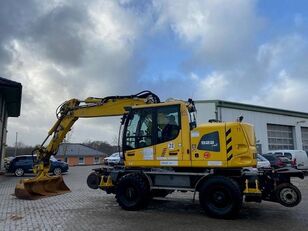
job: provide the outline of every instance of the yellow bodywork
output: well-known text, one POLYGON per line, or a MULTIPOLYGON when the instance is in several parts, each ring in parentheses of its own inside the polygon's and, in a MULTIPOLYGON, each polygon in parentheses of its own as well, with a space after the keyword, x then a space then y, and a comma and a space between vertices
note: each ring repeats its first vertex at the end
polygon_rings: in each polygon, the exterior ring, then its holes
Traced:
POLYGON ((259 183, 257 179, 256 179, 254 183, 255 183, 255 187, 251 188, 250 186, 249 188, 249 183, 248 179, 246 179, 245 184, 245 188, 243 192, 246 195, 256 195, 261 196, 262 194, 261 190, 259 188, 259 183))
POLYGON ((109 175, 110 176, 105 176, 101 177, 101 181, 99 187, 101 188, 106 188, 115 186, 113 185, 111 176, 109 175))
MULTIPOLYGON (((175 139, 162 143, 142 148, 125 151, 125 166, 132 167, 189 167, 212 168, 229 168, 252 167, 256 167, 256 151, 254 131, 253 126, 247 123, 235 122, 229 122, 211 123, 203 124, 191 130, 189 124, 189 116, 185 102, 181 101, 174 101, 167 104, 171 105, 179 104, 181 116, 181 129, 175 139), (218 142, 211 144, 214 146, 219 144, 219 150, 206 150, 198 149, 200 143, 204 135, 210 134, 214 133, 218 134, 218 142), (147 158, 152 155, 152 158, 147 158)), ((162 106, 162 104, 148 105, 148 107, 157 107, 162 106)), ((209 145, 214 141, 208 140, 209 145)), ((133 107, 137 109, 141 107, 133 107)))

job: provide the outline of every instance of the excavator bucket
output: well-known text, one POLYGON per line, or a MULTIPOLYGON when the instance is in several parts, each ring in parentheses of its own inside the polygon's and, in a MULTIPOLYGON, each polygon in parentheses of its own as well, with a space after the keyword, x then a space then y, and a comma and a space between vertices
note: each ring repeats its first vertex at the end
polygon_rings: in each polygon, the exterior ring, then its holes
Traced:
POLYGON ((58 195, 70 192, 70 190, 64 182, 62 176, 45 176, 43 177, 37 177, 30 179, 24 179, 22 180, 18 183, 17 184, 15 188, 15 196, 20 199, 25 199, 29 200, 38 199, 42 197, 58 195))

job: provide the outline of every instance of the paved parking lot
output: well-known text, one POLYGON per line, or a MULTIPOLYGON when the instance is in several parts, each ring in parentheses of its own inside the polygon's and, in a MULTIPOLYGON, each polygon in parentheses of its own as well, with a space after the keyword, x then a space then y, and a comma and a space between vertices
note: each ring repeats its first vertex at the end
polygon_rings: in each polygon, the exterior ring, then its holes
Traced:
POLYGON ((175 193, 164 199, 157 200, 153 200, 148 208, 142 211, 132 212, 125 211, 118 207, 113 195, 107 195, 103 191, 89 189, 86 184, 86 178, 92 167, 73 167, 65 177, 66 184, 71 188, 72 192, 67 194, 33 201, 17 200, 12 194, 18 178, 12 176, 0 177, 0 230, 119 230, 132 230, 136 231, 143 230, 209 230, 229 230, 248 230, 252 231, 257 230, 289 230, 307 230, 308 224, 308 179, 303 181, 297 180, 294 183, 300 187, 303 195, 303 200, 301 204, 294 208, 286 208, 278 204, 268 202, 256 203, 245 203, 238 220, 219 220, 207 217, 203 213, 197 201, 192 202, 192 193, 175 193))

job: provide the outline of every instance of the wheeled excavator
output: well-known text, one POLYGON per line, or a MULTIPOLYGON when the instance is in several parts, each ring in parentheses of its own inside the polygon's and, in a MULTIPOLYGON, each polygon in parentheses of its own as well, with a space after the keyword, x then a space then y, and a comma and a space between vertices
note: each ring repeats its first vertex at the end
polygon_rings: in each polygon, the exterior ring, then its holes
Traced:
POLYGON ((189 191, 193 192, 193 199, 198 192, 200 204, 208 215, 219 218, 228 218, 235 217, 241 208, 244 197, 246 201, 260 202, 264 200, 276 202, 288 207, 296 206, 301 200, 301 194, 298 188, 291 183, 291 177, 305 178, 302 172, 292 168, 272 169, 264 169, 257 171, 245 171, 250 167, 256 167, 256 143, 253 125, 241 121, 243 118, 230 122, 224 122, 213 119, 208 123, 197 125, 196 118, 196 109, 193 101, 172 100, 165 102, 161 102, 158 96, 149 91, 144 91, 135 95, 121 96, 111 96, 103 98, 95 98, 91 97, 84 100, 71 99, 60 105, 57 111, 57 121, 50 130, 42 145, 33 152, 37 157, 37 162, 34 168, 36 178, 22 180, 16 185, 15 194, 20 199, 33 199, 45 196, 61 194, 70 191, 64 182, 62 176, 52 176, 48 175, 50 155, 56 155, 59 146, 75 122, 80 118, 86 118, 110 116, 122 116, 119 136, 121 163, 115 166, 104 166, 94 169, 87 179, 88 186, 93 189, 101 189, 108 193, 114 193, 119 205, 126 210, 138 210, 144 208, 153 197, 164 197, 175 191, 185 192, 189 191), (46 147, 46 140, 50 140, 46 147))

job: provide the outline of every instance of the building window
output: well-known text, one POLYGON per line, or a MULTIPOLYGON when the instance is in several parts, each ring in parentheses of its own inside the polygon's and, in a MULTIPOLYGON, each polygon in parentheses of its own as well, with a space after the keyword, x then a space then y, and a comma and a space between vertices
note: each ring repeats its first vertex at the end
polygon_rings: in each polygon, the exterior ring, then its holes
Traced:
POLYGON ((79 157, 79 164, 84 164, 84 157, 79 157))
POLYGON ((301 127, 302 141, 303 147, 303 151, 304 149, 307 153, 308 149, 308 127, 301 127))
POLYGON ((277 125, 271 124, 267 124, 267 130, 268 140, 269 150, 277 150, 281 149, 286 150, 290 150, 294 149, 294 142, 293 127, 291 126, 277 125))
POLYGON ((218 152, 220 151, 219 136, 218 130, 214 132, 210 133, 203 136, 202 137, 198 145, 198 149, 200 150, 204 150, 218 152))
POLYGON ((95 156, 97 157, 94 157, 94 164, 99 164, 99 157, 95 156))

